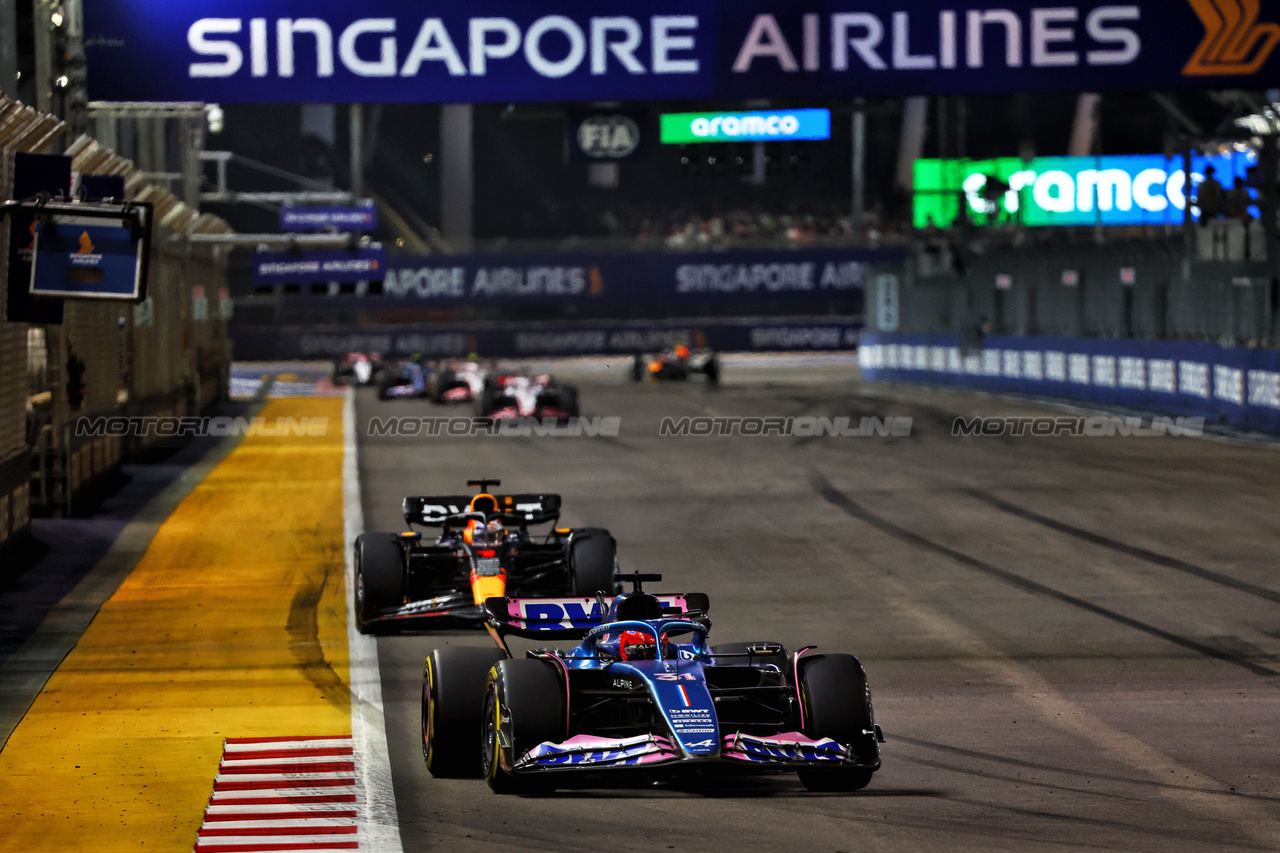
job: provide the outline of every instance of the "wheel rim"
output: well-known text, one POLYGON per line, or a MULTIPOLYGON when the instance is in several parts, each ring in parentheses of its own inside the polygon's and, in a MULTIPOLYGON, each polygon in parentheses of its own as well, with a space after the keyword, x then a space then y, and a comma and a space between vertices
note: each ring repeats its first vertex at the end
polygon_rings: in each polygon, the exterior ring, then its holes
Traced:
POLYGON ((365 595, 363 576, 362 571, 356 571, 355 588, 355 599, 357 616, 362 618, 363 614, 363 607, 365 595))
POLYGON ((495 689, 491 688, 486 694, 485 709, 485 725, 482 742, 482 767, 485 777, 490 779, 496 777, 498 762, 498 727, 497 723, 498 709, 495 689))

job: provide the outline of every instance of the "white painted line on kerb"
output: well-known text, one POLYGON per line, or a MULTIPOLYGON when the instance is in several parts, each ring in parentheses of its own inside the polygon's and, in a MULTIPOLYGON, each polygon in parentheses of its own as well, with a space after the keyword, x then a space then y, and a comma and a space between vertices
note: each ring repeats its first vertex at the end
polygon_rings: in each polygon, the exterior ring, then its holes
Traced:
POLYGON ((345 567, 351 690, 352 730, 357 772, 356 781, 361 849, 381 853, 403 853, 389 760, 376 640, 358 632, 354 607, 354 545, 356 537, 363 531, 363 521, 357 453, 354 389, 348 387, 344 402, 343 419, 344 441, 343 476, 345 567))

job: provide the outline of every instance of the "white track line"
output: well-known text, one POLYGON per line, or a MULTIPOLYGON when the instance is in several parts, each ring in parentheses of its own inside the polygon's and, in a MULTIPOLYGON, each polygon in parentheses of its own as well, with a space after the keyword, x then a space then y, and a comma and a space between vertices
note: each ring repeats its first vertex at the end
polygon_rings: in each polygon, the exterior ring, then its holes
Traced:
POLYGON ((344 440, 343 483, 346 591, 350 658, 352 729, 357 771, 356 783, 362 848, 377 853, 403 853, 389 760, 376 640, 357 631, 354 607, 354 543, 364 526, 361 502, 357 453, 354 390, 348 386, 344 403, 343 420, 344 440))

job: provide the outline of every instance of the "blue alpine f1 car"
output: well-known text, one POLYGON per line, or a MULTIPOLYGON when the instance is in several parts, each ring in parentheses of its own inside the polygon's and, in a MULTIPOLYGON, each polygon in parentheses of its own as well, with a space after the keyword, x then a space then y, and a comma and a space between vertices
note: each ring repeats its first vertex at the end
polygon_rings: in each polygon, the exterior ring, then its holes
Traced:
POLYGON ((879 745, 885 739, 874 719, 866 673, 857 658, 847 654, 817 654, 811 646, 790 655, 779 643, 759 642, 709 645, 708 600, 704 594, 656 595, 643 592, 642 584, 662 577, 637 573, 621 578, 635 586, 632 592, 609 598, 489 598, 487 625, 499 648, 439 648, 425 661, 422 706, 423 753, 430 773, 443 777, 484 776, 495 793, 520 793, 589 786, 630 776, 645 781, 723 774, 797 773, 809 791, 852 791, 866 786, 881 763, 879 745), (509 635, 541 641, 575 640, 571 648, 538 647, 517 659, 508 648, 509 635))

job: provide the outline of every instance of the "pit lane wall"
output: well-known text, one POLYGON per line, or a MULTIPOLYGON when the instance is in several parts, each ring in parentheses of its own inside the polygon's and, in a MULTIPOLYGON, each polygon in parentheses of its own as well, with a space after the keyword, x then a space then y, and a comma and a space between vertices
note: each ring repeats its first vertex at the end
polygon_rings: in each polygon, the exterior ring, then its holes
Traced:
POLYGON ((590 355, 628 355, 658 351, 675 343, 722 352, 759 352, 857 349, 862 327, 861 318, 789 318, 785 320, 725 320, 681 323, 629 322, 567 324, 413 325, 368 327, 339 325, 321 326, 238 326, 231 329, 237 360, 256 361, 340 358, 348 352, 378 352, 386 356, 438 358, 462 358, 474 353, 484 358, 564 357, 590 355))
POLYGON ((865 380, 907 382, 1037 396, 1178 415, 1205 417, 1206 422, 1280 434, 1280 350, 1223 347, 1211 344, 1158 341, 1037 336, 987 336, 981 342, 964 340, 953 334, 865 333, 858 356, 865 380))

